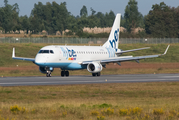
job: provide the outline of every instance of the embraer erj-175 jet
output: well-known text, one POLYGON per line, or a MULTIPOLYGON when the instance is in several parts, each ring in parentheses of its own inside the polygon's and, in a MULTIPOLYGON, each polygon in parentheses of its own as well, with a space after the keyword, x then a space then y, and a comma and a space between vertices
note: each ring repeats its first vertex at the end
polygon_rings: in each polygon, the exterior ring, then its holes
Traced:
POLYGON ((45 73, 47 77, 51 77, 51 72, 56 68, 61 68, 61 76, 69 76, 69 71, 67 70, 74 70, 87 69, 91 74, 92 72, 92 76, 100 76, 100 72, 101 72, 103 67, 106 67, 106 64, 111 63, 116 63, 120 66, 120 62, 129 61, 135 60, 137 63, 141 59, 158 57, 162 55, 165 55, 169 47, 169 44, 168 46, 164 53, 164 54, 155 55, 141 56, 134 57, 132 56, 121 56, 121 54, 128 52, 136 51, 139 50, 148 49, 148 47, 146 48, 142 48, 123 51, 120 49, 118 49, 119 36, 120 30, 120 26, 121 14, 117 14, 110 34, 108 40, 102 45, 104 46, 66 46, 56 45, 46 46, 40 49, 35 58, 31 58, 15 57, 15 48, 13 48, 12 58, 15 59, 20 60, 31 61, 37 65, 39 66, 39 68, 40 72, 45 73))

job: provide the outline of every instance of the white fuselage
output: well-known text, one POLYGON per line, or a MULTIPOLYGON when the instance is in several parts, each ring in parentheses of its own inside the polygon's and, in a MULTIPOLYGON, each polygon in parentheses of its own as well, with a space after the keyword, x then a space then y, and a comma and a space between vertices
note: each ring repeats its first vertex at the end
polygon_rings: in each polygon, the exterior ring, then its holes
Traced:
MULTIPOLYGON (((64 70, 73 70, 82 69, 86 69, 87 65, 81 65, 80 63, 84 61, 98 61, 109 58, 113 58, 116 57, 115 53, 115 49, 111 48, 107 48, 99 46, 63 46, 53 45, 51 46, 46 46, 42 48, 36 56, 35 59, 35 64, 42 67, 47 67, 60 68, 64 70)), ((118 50, 120 50, 119 48, 118 50)))

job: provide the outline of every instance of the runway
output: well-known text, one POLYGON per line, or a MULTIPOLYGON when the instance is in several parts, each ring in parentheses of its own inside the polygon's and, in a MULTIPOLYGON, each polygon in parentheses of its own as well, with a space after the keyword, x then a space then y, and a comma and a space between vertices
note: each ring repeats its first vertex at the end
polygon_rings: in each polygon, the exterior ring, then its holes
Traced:
POLYGON ((137 74, 134 75, 103 75, 99 77, 85 76, 76 76, 62 77, 58 76, 46 77, 8 77, 0 78, 0 86, 22 86, 41 85, 60 85, 77 84, 86 84, 105 83, 124 83, 143 82, 159 82, 164 81, 162 82, 178 81, 179 83, 179 74, 137 74))

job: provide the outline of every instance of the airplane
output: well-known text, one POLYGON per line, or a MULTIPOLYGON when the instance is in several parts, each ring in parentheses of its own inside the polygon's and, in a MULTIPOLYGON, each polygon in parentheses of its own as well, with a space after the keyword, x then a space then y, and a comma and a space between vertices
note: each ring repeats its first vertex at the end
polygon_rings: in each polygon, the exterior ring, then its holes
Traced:
POLYGON ((40 72, 46 74, 46 77, 51 77, 51 72, 53 72, 54 68, 61 68, 61 76, 64 77, 64 76, 68 77, 69 75, 69 70, 76 70, 87 69, 91 74, 92 72, 92 76, 100 76, 100 72, 102 71, 103 67, 105 68, 107 63, 117 63, 118 65, 122 65, 119 63, 126 61, 132 61, 134 60, 139 63, 139 60, 148 58, 152 58, 161 56, 166 54, 168 50, 170 45, 168 45, 168 46, 163 54, 154 55, 140 56, 132 57, 134 56, 120 56, 124 53, 136 51, 140 50, 149 49, 149 47, 141 48, 137 49, 127 50, 124 51, 120 49, 118 49, 119 36, 120 30, 120 25, 121 15, 122 14, 118 13, 114 21, 108 40, 101 46, 70 46, 64 45, 66 46, 58 45, 54 45, 46 46, 40 49, 35 58, 33 58, 15 57, 15 48, 13 48, 12 57, 13 59, 20 60, 30 61, 39 66, 39 68, 40 72))

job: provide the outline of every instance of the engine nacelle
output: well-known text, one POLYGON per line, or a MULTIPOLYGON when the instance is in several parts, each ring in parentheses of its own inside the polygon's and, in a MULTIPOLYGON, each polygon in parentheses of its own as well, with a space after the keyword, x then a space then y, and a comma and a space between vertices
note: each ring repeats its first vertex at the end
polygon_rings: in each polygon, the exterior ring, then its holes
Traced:
POLYGON ((101 71, 102 71, 102 65, 101 64, 96 62, 91 62, 93 63, 89 63, 87 66, 87 70, 91 73, 97 73, 101 71))
POLYGON ((48 68, 44 67, 39 67, 39 71, 44 74, 48 73, 47 72, 47 70, 51 71, 52 73, 54 69, 52 67, 48 68))
POLYGON ((46 74, 47 73, 45 67, 39 67, 39 71, 44 74, 46 74))

